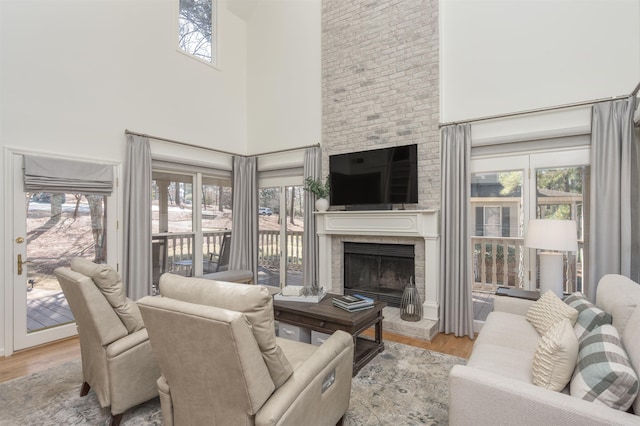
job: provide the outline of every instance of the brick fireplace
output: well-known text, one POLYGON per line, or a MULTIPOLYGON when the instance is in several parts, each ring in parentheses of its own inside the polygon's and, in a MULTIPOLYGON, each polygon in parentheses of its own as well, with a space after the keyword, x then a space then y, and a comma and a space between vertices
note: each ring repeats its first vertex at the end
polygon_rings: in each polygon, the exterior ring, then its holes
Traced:
MULTIPOLYGON (((422 297, 424 317, 434 322, 438 317, 439 227, 438 213, 441 192, 439 118, 439 3, 435 0, 421 0, 400 3, 392 0, 357 0, 353 1, 326 1, 322 3, 322 161, 323 177, 328 173, 330 155, 412 144, 418 146, 418 205, 394 206, 395 209, 409 208, 414 210, 367 211, 358 212, 331 211, 317 214, 320 242, 320 285, 333 292, 342 293, 344 281, 343 242, 358 242, 388 244, 406 244, 415 246, 415 283, 422 297)), ((401 321, 398 327, 404 330, 412 328, 409 322, 401 321)), ((385 321, 394 313, 393 309, 385 309, 385 321)))

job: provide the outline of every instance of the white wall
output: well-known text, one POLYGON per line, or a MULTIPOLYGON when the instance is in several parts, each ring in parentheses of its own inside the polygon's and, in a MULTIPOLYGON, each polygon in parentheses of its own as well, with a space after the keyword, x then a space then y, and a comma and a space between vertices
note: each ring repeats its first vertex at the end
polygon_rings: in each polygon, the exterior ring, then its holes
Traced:
POLYGON ((321 0, 263 0, 258 2, 248 19, 248 131, 249 149, 251 153, 260 153, 272 150, 285 149, 319 143, 321 138, 321 8, 321 0))
POLYGON ((462 121, 475 118, 629 94, 640 80, 640 2, 636 0, 566 0, 550 1, 528 0, 441 0, 441 122, 462 121))
MULTIPOLYGON (((220 67, 216 69, 178 52, 176 48, 176 20, 177 0, 105 0, 69 1, 1 0, 0 5, 0 142, 4 156, 6 147, 40 151, 124 164, 126 143, 124 129, 131 130, 238 153, 247 153, 246 23, 228 11, 226 1, 219 1, 220 67)), ((0 224, 6 224, 10 219, 5 181, 7 171, 0 172, 0 197, 5 207, 0 213, 0 224)), ((0 258, 5 259, 12 254, 11 235, 4 235, 4 225, 0 231, 0 258)), ((4 315, 5 295, 12 277, 12 270, 1 272, 0 305, 4 315)), ((4 318, 0 318, 0 330, 5 330, 4 318)), ((0 337, 0 354, 4 341, 0 337)))

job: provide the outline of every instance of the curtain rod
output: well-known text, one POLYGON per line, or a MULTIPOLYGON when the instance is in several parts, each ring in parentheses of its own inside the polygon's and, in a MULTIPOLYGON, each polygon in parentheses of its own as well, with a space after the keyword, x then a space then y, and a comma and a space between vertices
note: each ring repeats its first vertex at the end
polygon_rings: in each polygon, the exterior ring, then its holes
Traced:
POLYGON ((315 147, 320 147, 320 146, 319 142, 315 144, 307 145, 299 147, 294 148, 290 148, 272 151, 254 154, 251 156, 259 156, 268 155, 286 152, 291 151, 298 150, 315 147))
POLYGON ((168 142, 180 145, 199 149, 212 151, 221 153, 229 155, 238 155, 242 156, 243 155, 232 153, 227 151, 211 148, 174 140, 166 138, 154 136, 146 134, 136 132, 125 129, 125 134, 128 134, 140 136, 161 141, 168 142))
POLYGON ((502 114, 493 115, 475 118, 473 119, 458 121, 443 123, 439 124, 439 128, 440 128, 452 125, 477 122, 510 117, 530 114, 551 111, 561 109, 565 109, 596 104, 599 103, 622 99, 636 95, 640 89, 640 82, 629 95, 622 95, 609 98, 603 98, 592 100, 547 107, 502 114))
POLYGON ((293 148, 284 149, 256 154, 248 156, 248 155, 239 154, 217 149, 214 148, 204 147, 188 143, 174 140, 166 138, 154 136, 146 134, 136 132, 125 129, 125 134, 135 135, 172 143, 184 146, 217 152, 233 156, 250 157, 263 155, 267 155, 303 149, 311 147, 319 147, 320 143, 316 144, 293 148))

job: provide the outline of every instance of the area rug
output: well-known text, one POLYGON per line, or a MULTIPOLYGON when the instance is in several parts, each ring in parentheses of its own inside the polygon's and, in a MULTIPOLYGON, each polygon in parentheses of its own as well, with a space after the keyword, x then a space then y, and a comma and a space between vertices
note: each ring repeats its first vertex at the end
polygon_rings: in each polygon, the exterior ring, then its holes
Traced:
MULTIPOLYGON (((464 359, 393 342, 385 342, 385 351, 378 355, 353 378, 350 407, 345 417, 345 425, 446 425, 448 421, 448 374, 453 365, 466 363, 464 359)), ((110 416, 108 409, 101 409, 93 392, 82 398, 78 395, 82 379, 80 359, 41 372, 0 384, 0 425, 109 425, 110 416)), ((157 398, 124 413, 121 425, 126 426, 149 425, 162 425, 162 415, 157 398)))

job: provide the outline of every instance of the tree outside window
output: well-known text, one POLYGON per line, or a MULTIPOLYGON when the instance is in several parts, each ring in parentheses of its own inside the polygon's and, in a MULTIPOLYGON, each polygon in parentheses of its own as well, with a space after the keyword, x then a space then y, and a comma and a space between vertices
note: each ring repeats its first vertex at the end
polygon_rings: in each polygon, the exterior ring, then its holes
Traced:
POLYGON ((216 57, 215 46, 213 42, 213 37, 215 28, 213 28, 215 7, 215 0, 179 0, 179 9, 178 45, 181 50, 195 57, 212 64, 216 64, 216 57))

